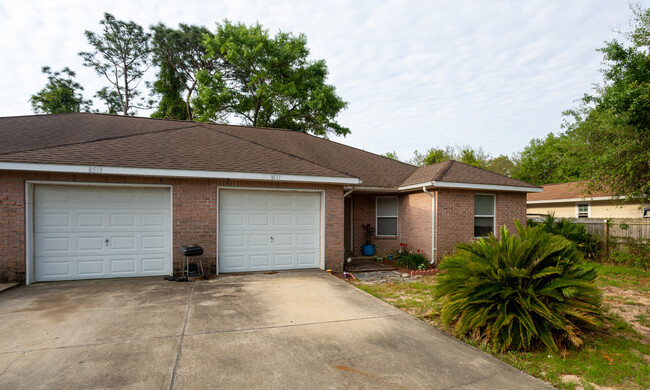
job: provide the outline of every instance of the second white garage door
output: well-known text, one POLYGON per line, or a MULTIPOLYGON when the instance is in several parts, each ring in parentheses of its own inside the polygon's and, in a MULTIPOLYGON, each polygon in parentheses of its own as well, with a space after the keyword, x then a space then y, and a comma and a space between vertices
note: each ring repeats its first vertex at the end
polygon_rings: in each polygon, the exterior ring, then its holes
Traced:
POLYGON ((224 273, 273 270, 316 268, 320 267, 321 194, 312 192, 240 190, 220 190, 219 205, 219 271, 224 273))

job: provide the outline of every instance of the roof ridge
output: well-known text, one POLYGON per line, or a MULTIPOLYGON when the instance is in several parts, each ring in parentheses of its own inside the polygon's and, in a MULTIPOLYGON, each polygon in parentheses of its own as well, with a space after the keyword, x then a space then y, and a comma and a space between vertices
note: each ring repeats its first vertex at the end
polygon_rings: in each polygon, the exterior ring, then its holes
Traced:
POLYGON ((523 183, 529 185, 527 186, 540 187, 541 189, 541 186, 536 185, 517 179, 501 174, 491 171, 488 170, 484 168, 478 167, 468 164, 454 160, 449 160, 447 161, 452 161, 458 164, 462 164, 463 165, 481 170, 487 173, 493 174, 496 175, 513 180, 523 183))
POLYGON ((279 131, 293 133, 318 139, 324 141, 329 141, 346 148, 351 149, 375 156, 377 156, 411 167, 418 168, 418 167, 408 163, 399 160, 395 160, 379 154, 374 153, 352 146, 341 143, 330 139, 326 139, 313 134, 300 131, 293 130, 281 128, 277 128, 257 126, 249 126, 239 125, 225 124, 209 122, 200 122, 202 123, 217 126, 223 126, 236 127, 248 129, 253 130, 260 130, 279 131))
POLYGON ((143 135, 161 133, 169 131, 179 130, 201 126, 193 122, 192 121, 192 125, 188 126, 179 127, 152 131, 135 134, 121 135, 119 136, 109 137, 79 142, 66 143, 49 146, 40 147, 28 149, 18 150, 13 151, 9 152, 0 153, 0 156, 9 155, 19 153, 50 149, 69 146, 88 144, 98 142, 134 137, 143 135))
MULTIPOLYGON (((447 173, 455 161, 456 160, 447 160, 440 163, 439 164, 446 164, 436 177, 432 178, 432 181, 441 181, 442 179, 447 173)), ((438 165, 437 164, 433 164, 436 165, 438 165)))
POLYGON ((347 172, 341 171, 337 169, 332 168, 311 160, 283 151, 270 147, 262 143, 257 142, 242 138, 235 135, 224 132, 217 129, 211 129, 206 126, 199 124, 199 126, 203 127, 208 130, 214 131, 227 136, 238 139, 238 140, 250 143, 255 145, 260 146, 273 151, 279 153, 313 164, 350 177, 360 179, 359 177, 347 172))

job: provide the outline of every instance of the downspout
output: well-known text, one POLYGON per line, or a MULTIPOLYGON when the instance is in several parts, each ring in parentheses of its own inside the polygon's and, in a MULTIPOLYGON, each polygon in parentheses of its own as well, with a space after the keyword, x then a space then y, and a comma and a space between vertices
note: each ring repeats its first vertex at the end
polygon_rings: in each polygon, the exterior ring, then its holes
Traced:
MULTIPOLYGON (((353 248, 354 246, 354 239, 353 220, 353 208, 351 203, 350 212, 350 244, 353 248)), ((347 271, 347 264, 351 258, 349 259, 344 259, 342 269, 343 272, 347 271)), ((347 192, 343 193, 343 198, 345 198, 349 196, 355 189, 356 188, 353 188, 347 192)), ((351 201, 352 203, 352 198, 351 201)))
POLYGON ((432 224, 432 230, 431 234, 432 240, 432 246, 431 251, 432 257, 430 263, 433 264, 435 263, 435 256, 436 252, 435 241, 435 233, 436 229, 434 228, 436 227, 435 222, 435 195, 430 192, 426 189, 426 186, 423 186, 422 188, 424 192, 430 196, 432 200, 431 212, 432 224))

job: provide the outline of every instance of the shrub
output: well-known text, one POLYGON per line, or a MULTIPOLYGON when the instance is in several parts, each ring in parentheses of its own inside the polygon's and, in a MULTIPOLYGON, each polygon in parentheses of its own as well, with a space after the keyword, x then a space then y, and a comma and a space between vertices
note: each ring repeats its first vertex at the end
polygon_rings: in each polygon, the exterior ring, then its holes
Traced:
POLYGON ((571 221, 573 220, 562 218, 557 218, 552 214, 548 214, 541 223, 537 223, 529 219, 526 225, 530 227, 539 226, 546 232, 562 236, 575 243, 578 247, 588 258, 595 258, 598 250, 598 241, 594 239, 592 235, 587 232, 586 227, 582 224, 571 221))
POLYGON ((471 333, 475 336, 489 342, 499 351, 535 349, 544 346, 553 351, 557 351, 569 345, 580 347, 584 331, 602 326, 601 293, 593 282, 597 275, 596 269, 584 262, 575 244, 560 236, 546 232, 542 227, 524 227, 516 220, 518 235, 509 233, 506 227, 501 227, 501 240, 497 240, 494 235, 466 244, 459 244, 455 255, 444 258, 439 267, 442 271, 438 279, 436 294, 444 302, 440 317, 445 324, 455 323, 455 333, 460 335, 471 333))
POLYGON ((428 261, 425 256, 421 253, 407 253, 402 255, 401 255, 396 259, 396 263, 398 266, 407 268, 413 270, 423 269, 422 266, 426 268, 428 261))
POLYGON ((609 260, 618 264, 646 270, 650 269, 650 240, 641 238, 637 239, 632 237, 627 237, 615 247, 618 247, 611 254, 609 260))

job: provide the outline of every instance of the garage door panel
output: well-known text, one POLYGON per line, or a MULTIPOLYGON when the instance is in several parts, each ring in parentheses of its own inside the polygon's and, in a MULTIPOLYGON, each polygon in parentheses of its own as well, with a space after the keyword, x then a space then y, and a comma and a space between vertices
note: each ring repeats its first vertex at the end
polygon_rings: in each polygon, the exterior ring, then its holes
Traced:
POLYGON ((290 266, 294 265, 294 254, 292 253, 275 253, 273 256, 274 264, 277 266, 290 266))
POLYGON ((273 220, 274 226, 285 226, 289 227, 293 225, 294 223, 294 216, 289 212, 285 212, 287 213, 275 213, 273 217, 273 220))
POLYGON ((274 236, 274 244, 276 248, 281 247, 285 248, 288 247, 293 247, 294 243, 294 233, 288 233, 284 234, 276 233, 274 236))
POLYGON ((59 230, 73 227, 69 213, 61 212, 43 212, 36 217, 40 219, 43 230, 51 230, 55 229, 59 230))
POLYGON ((249 217, 249 226, 254 227, 268 227, 270 226, 269 221, 269 216, 265 214, 250 214, 249 217))
POLYGON ((220 267, 224 269, 231 270, 230 272, 234 272, 246 270, 245 269, 246 262, 243 254, 223 254, 225 255, 220 255, 219 259, 220 263, 220 267))
POLYGON ((297 195, 296 197, 295 208, 300 209, 305 209, 312 210, 318 208, 320 205, 320 199, 316 198, 312 196, 302 195, 297 195))
POLYGON ((142 266, 142 273, 157 273, 166 271, 166 265, 168 262, 168 257, 143 257, 141 262, 142 266))
POLYGON ((77 245, 76 250, 78 252, 98 252, 102 253, 105 251, 104 244, 104 236, 82 236, 80 237, 76 237, 76 241, 77 245))
POLYGON ((290 209, 294 208, 294 203, 292 194, 276 194, 278 193, 271 195, 271 208, 276 210, 279 209, 290 209))
POLYGON ((34 274, 36 281, 62 280, 170 274, 171 270, 171 199, 169 189, 102 187, 60 186, 36 185, 34 192, 34 274))
POLYGON ((136 274, 136 258, 132 257, 130 258, 111 258, 107 260, 110 265, 110 270, 112 274, 136 274))
POLYGON ((125 251, 132 251, 138 249, 136 243, 136 237, 132 236, 111 236, 110 240, 110 244, 111 250, 120 251, 124 250, 125 251))
POLYGON ((165 214, 161 213, 147 213, 141 215, 141 226, 151 228, 155 227, 164 228, 169 225, 166 222, 166 218, 165 214))
POLYGON ((248 256, 251 269, 252 268, 258 268, 268 269, 267 267, 271 266, 270 260, 270 256, 267 254, 252 254, 248 256))
POLYGON ((62 236, 58 237, 54 236, 47 237, 41 237, 41 244, 40 248, 43 253, 59 254, 63 254, 70 253, 71 247, 70 238, 66 236, 62 236))
POLYGON ((103 228, 105 225, 105 215, 102 213, 80 212, 76 214, 76 227, 80 229, 88 229, 103 228))
POLYGON ((305 253, 298 253, 297 256, 297 263, 301 265, 312 265, 316 263, 317 263, 317 254, 313 252, 309 252, 305 253))
POLYGON ((81 260, 77 261, 77 275, 84 277, 97 277, 102 275, 105 273, 104 260, 102 259, 95 260, 81 260))
POLYGON ((64 280, 61 278, 69 278, 73 275, 70 271, 71 267, 71 263, 66 259, 62 259, 58 261, 52 261, 44 262, 40 264, 43 274, 50 276, 54 280, 64 280))

